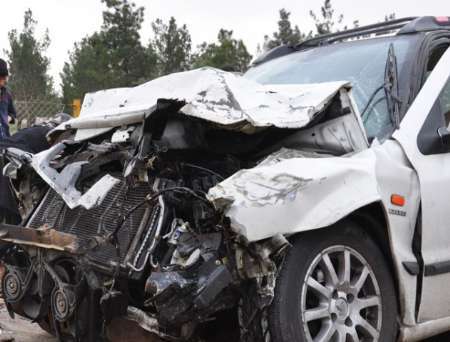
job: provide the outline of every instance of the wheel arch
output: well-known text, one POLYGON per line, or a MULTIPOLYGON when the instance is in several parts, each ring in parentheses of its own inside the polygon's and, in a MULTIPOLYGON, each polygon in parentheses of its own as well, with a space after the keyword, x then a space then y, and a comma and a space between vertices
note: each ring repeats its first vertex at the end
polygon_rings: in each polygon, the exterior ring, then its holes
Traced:
POLYGON ((373 240, 377 244, 381 251, 389 268, 390 273, 395 286, 396 297, 397 301, 398 315, 400 316, 404 310, 403 300, 401 298, 400 281, 397 267, 395 262, 392 241, 390 231, 390 223, 388 217, 386 208, 383 203, 379 201, 370 204, 359 209, 347 216, 347 218, 360 226, 373 240))
POLYGON ((396 288, 398 288, 398 282, 397 275, 392 248, 390 233, 390 226, 386 210, 382 202, 374 202, 353 212, 343 219, 352 221, 358 224, 376 243, 384 255, 393 277, 396 284, 396 288))

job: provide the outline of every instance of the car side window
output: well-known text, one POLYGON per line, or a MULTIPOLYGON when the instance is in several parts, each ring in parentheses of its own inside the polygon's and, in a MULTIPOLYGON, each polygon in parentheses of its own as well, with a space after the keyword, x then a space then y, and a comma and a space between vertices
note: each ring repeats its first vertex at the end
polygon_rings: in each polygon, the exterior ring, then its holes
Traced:
POLYGON ((422 154, 429 155, 445 153, 449 153, 448 147, 443 146, 438 134, 438 129, 444 127, 449 127, 450 123, 450 78, 449 78, 434 104, 432 109, 428 115, 419 133, 417 141, 418 147, 422 154))

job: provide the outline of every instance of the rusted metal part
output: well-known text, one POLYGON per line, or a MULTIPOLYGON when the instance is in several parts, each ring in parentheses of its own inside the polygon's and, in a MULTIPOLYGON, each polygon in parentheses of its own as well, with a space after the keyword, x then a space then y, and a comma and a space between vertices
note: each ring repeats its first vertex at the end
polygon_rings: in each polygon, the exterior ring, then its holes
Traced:
POLYGON ((33 229, 19 226, 4 224, 0 224, 0 241, 9 242, 27 246, 31 246, 48 249, 67 252, 73 254, 84 254, 79 240, 75 235, 59 232, 51 228, 45 227, 38 229, 33 229))

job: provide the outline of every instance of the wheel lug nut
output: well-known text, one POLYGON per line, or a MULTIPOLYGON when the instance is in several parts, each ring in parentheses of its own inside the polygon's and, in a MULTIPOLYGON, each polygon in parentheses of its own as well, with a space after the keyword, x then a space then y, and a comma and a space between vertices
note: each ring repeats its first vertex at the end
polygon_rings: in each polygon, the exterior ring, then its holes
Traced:
POLYGON ((337 319, 337 315, 335 313, 331 313, 331 319, 334 321, 338 320, 337 319))
POLYGON ((347 297, 347 299, 348 303, 352 303, 354 300, 354 296, 352 294, 348 294, 347 297))
POLYGON ((353 324, 352 320, 348 317, 345 321, 345 325, 349 327, 351 327, 353 324))

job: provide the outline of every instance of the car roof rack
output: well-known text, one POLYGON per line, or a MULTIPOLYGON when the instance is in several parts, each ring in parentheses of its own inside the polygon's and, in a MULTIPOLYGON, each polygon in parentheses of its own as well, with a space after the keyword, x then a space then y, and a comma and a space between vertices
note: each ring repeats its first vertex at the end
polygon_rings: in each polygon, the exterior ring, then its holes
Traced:
POLYGON ((439 17, 425 16, 423 17, 409 17, 392 20, 370 25, 355 28, 339 32, 327 34, 309 39, 296 45, 282 45, 267 52, 256 59, 251 65, 254 66, 261 64, 273 59, 287 55, 294 52, 314 47, 323 46, 350 39, 354 39, 374 35, 380 35, 392 33, 396 31, 396 35, 400 35, 439 30, 450 30, 450 17, 445 16, 439 17))
POLYGON ((326 34, 316 37, 307 40, 295 46, 298 49, 302 49, 308 47, 312 47, 330 44, 338 41, 366 36, 374 34, 380 35, 389 33, 393 31, 398 30, 404 28, 408 24, 418 19, 417 17, 408 17, 406 18, 396 19, 375 24, 364 26, 359 27, 347 30, 334 33, 326 34))

